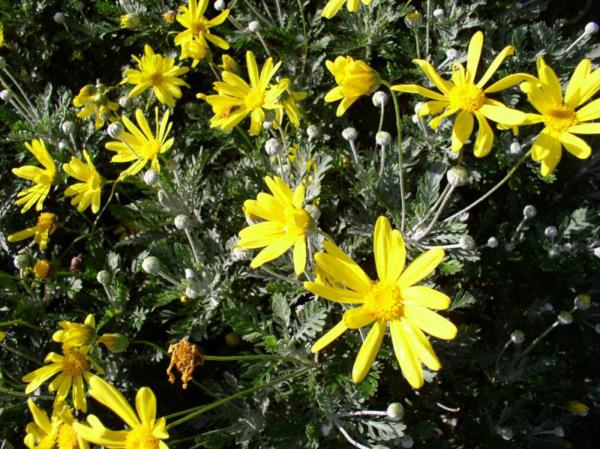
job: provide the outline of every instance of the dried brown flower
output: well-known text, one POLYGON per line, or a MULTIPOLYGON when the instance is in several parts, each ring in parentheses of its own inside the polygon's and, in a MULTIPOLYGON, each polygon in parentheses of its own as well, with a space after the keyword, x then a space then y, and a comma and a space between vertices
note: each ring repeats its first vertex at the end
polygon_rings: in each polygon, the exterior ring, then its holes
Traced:
POLYGON ((193 372, 196 366, 204 364, 204 356, 200 349, 194 344, 189 342, 187 336, 177 343, 170 345, 168 349, 168 353, 171 354, 171 359, 170 364, 167 370, 167 374, 171 383, 175 383, 176 377, 173 372, 175 368, 181 375, 181 379, 183 388, 186 389, 189 381, 193 379, 193 372))

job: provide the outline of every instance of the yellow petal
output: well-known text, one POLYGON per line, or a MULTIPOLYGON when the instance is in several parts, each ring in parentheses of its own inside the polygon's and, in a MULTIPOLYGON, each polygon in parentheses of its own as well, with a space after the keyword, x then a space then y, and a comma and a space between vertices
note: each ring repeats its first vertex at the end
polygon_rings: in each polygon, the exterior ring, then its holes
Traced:
POLYGON ((258 68, 254 54, 250 51, 246 51, 246 59, 249 78, 251 86, 258 89, 259 83, 259 73, 258 68))
POLYGON ((285 234, 282 223, 271 221, 264 221, 266 222, 257 223, 243 229, 239 233, 240 239, 237 244, 237 247, 243 249, 251 249, 263 247, 268 245, 286 235, 285 234))
POLYGON ((296 275, 299 276, 304 270, 306 263, 306 239, 304 235, 301 235, 296 238, 294 245, 293 256, 294 270, 296 275))
POLYGON ((441 365, 428 339, 419 328, 412 324, 409 320, 403 319, 402 324, 409 342, 412 346, 419 359, 431 370, 436 371, 440 369, 441 365))
MULTIPOLYGON (((494 59, 482 77, 477 84, 477 87, 482 88, 492 77, 498 69, 504 60, 508 57, 514 55, 515 51, 514 47, 510 45, 504 48, 494 59)), ((472 76, 475 76, 474 72, 472 76)), ((517 84, 517 82, 514 83, 517 84)))
POLYGON ((255 257, 250 263, 251 268, 257 268, 266 263, 277 258, 287 251, 294 243, 294 239, 285 235, 270 244, 260 252, 255 257))
POLYGON ((451 150, 455 152, 459 152, 462 148, 465 142, 470 136, 472 132, 474 123, 473 114, 465 111, 461 111, 456 118, 452 133, 451 140, 451 150))
POLYGON ((452 84, 442 79, 431 64, 424 60, 416 59, 412 61, 417 64, 421 69, 429 80, 437 87, 439 91, 446 95, 449 95, 449 93, 452 88, 452 84))
POLYGON ((575 156, 580 159, 586 159, 590 157, 592 149, 589 144, 579 137, 572 134, 568 132, 563 132, 560 136, 560 141, 566 149, 568 151, 575 156))
POLYGON ((535 161, 539 161, 547 157, 551 152, 556 152, 557 146, 560 147, 560 143, 556 136, 552 134, 549 130, 545 128, 536 138, 532 146, 532 159, 535 161))
POLYGON ((511 127, 521 125, 526 120, 526 116, 523 112, 503 106, 499 106, 485 103, 479 110, 485 117, 495 122, 511 127))
POLYGON ((136 395, 136 407, 137 413, 141 420, 142 424, 152 425, 156 417, 156 398, 154 394, 150 388, 146 387, 141 387, 138 391, 136 395))
POLYGON ((361 328, 370 324, 376 319, 374 316, 363 307, 358 307, 349 310, 344 313, 343 320, 345 325, 350 329, 356 329, 361 328))
POLYGON ((443 293, 431 288, 423 286, 413 286, 411 287, 403 288, 401 291, 401 295, 406 304, 413 305, 418 305, 434 309, 447 309, 449 306, 451 301, 449 297, 443 293))
POLYGON ((478 111, 476 111, 475 114, 478 122, 479 128, 476 140, 474 144, 474 155, 479 158, 486 157, 484 156, 488 155, 492 148, 494 140, 494 136, 493 131, 485 117, 478 111))
POLYGON ((423 371, 418 358, 410 343, 400 322, 401 321, 392 321, 390 324, 390 330, 394 351, 402 372, 404 376, 413 388, 421 388, 424 381, 423 371))
POLYGON ((587 105, 576 111, 576 116, 579 121, 589 121, 594 120, 600 118, 600 98, 587 104, 587 105))
POLYGON ((329 0, 325 7, 324 8, 321 15, 325 18, 330 19, 335 16, 345 3, 345 0, 329 0))
POLYGON ((583 89, 584 89, 586 80, 589 76, 591 71, 591 61, 588 59, 583 59, 577 66, 571 77, 565 93, 565 104, 574 109, 579 103, 583 89))
POLYGON ((440 247, 436 247, 428 250, 416 258, 405 270, 401 275, 398 281, 400 288, 410 287, 431 274, 433 271, 440 263, 444 257, 444 249, 440 247))
POLYGON ((316 263, 333 279, 338 283, 345 285, 358 292, 366 292, 370 290, 371 286, 371 281, 369 278, 360 267, 354 263, 350 263, 341 259, 336 258, 328 254, 322 253, 317 253, 315 256, 316 263))
POLYGON ((380 216, 377 220, 375 225, 373 239, 373 248, 377 273, 380 280, 385 281, 389 280, 387 275, 389 254, 391 249, 390 244, 390 240, 391 226, 389 221, 385 216, 380 216))
POLYGON ((447 319, 424 307, 416 306, 405 306, 405 317, 413 324, 420 328, 427 333, 438 338, 449 340, 455 338, 457 331, 456 326, 447 319))
POLYGON ((524 81, 536 83, 539 80, 531 75, 523 73, 515 73, 517 74, 512 74, 505 77, 496 82, 484 90, 484 93, 487 94, 496 92, 501 91, 514 86, 524 81))
POLYGON ((311 348, 311 353, 316 353, 322 350, 345 332, 347 328, 343 320, 342 320, 325 334, 316 341, 311 348))
POLYGON ((551 97, 555 104, 563 104, 562 89, 558 78, 553 70, 547 65, 545 63, 542 58, 539 58, 538 70, 539 74, 539 80, 541 81, 543 90, 546 95, 551 97))
POLYGON ((357 355, 352 372, 352 378, 354 383, 359 383, 366 377, 379 351, 386 329, 387 324, 384 322, 376 321, 363 343, 357 355))
POLYGON ((89 394, 95 399, 110 409, 122 419, 126 424, 132 428, 139 426, 140 422, 129 404, 122 394, 114 387, 98 376, 92 376, 89 381, 90 387, 89 394))
POLYGON ((350 290, 327 286, 322 284, 306 281, 308 282, 304 282, 304 288, 314 294, 329 300, 331 301, 349 304, 362 304, 364 300, 364 294, 350 290))
POLYGON ((406 93, 416 94, 433 99, 439 101, 445 102, 447 106, 449 101, 448 98, 441 94, 421 86, 413 84, 402 84, 398 85, 395 85, 391 87, 392 90, 401 92, 406 93))
POLYGON ((541 160, 541 172, 542 176, 546 177, 550 175, 554 170, 557 165, 560 161, 562 156, 562 152, 560 143, 557 138, 555 140, 559 143, 557 149, 550 152, 548 154, 545 158, 541 160))
POLYGON ((477 31, 472 37, 469 44, 467 58, 467 77, 469 81, 474 82, 475 77, 481 55, 482 48, 483 42, 483 34, 481 31, 477 31))
POLYGON ((583 123, 572 126, 568 130, 568 132, 578 134, 600 134, 600 123, 583 123))

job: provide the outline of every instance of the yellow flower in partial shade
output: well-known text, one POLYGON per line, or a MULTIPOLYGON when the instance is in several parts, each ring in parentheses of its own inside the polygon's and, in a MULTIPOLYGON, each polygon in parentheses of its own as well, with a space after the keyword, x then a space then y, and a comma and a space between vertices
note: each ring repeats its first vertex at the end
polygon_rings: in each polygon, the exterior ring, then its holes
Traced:
POLYGON ((238 64, 233 57, 230 56, 226 54, 224 54, 221 58, 222 62, 218 67, 224 71, 227 71, 235 74, 239 74, 241 72, 240 68, 238 64))
MULTIPOLYGON (((49 391, 55 393, 55 404, 59 404, 65 401, 71 390, 74 409, 75 408, 84 412, 87 410, 87 403, 85 397, 85 393, 84 380, 88 381, 92 374, 90 370, 92 361, 84 351, 73 349, 65 351, 63 355, 51 352, 47 355, 44 361, 46 365, 24 376, 21 381, 28 383, 24 393, 29 394, 33 392, 45 382, 54 376, 56 376, 53 381, 49 384, 49 391)), ((95 370, 99 370, 98 366, 94 366, 95 370)))
POLYGON ((38 259, 34 265, 33 270, 34 275, 38 279, 45 279, 49 277, 50 273, 51 266, 48 260, 44 259, 38 259))
POLYGON ((182 94, 180 86, 191 87, 179 77, 188 72, 188 68, 175 65, 174 58, 163 57, 161 54, 155 54, 150 45, 144 45, 144 55, 141 59, 132 54, 132 58, 137 62, 139 70, 135 69, 127 69, 124 74, 126 76, 120 84, 127 83, 136 85, 129 93, 129 97, 135 97, 151 87, 159 102, 172 107, 175 105, 175 99, 181 98, 182 94))
POLYGON ((17 242, 33 236, 35 241, 39 246, 40 250, 45 251, 49 240, 49 236, 54 233, 57 227, 58 218, 54 213, 42 212, 39 216, 36 225, 8 236, 7 240, 10 242, 17 242))
POLYGON ((73 417, 71 412, 68 408, 64 408, 59 411, 55 412, 51 418, 30 399, 27 403, 34 421, 26 425, 26 436, 24 439, 25 446, 30 449, 89 449, 89 444, 75 433, 73 426, 76 421, 73 417))
POLYGON ((475 83, 475 77, 480 60, 483 43, 483 34, 477 31, 471 39, 469 44, 466 68, 458 62, 454 63, 451 80, 443 80, 431 64, 424 60, 417 59, 413 60, 437 89, 439 93, 416 84, 403 84, 392 86, 392 90, 408 93, 417 94, 434 100, 426 102, 419 112, 419 117, 440 114, 428 123, 433 129, 437 129, 442 119, 457 113, 451 139, 451 150, 458 153, 472 133, 474 125, 474 116, 477 120, 479 129, 474 145, 474 156, 483 158, 491 151, 495 135, 487 119, 508 127, 520 126, 527 116, 522 112, 507 107, 501 102, 488 98, 487 95, 509 88, 527 79, 536 79, 530 75, 522 73, 511 74, 484 88, 506 58, 514 54, 514 48, 508 45, 498 54, 479 81, 475 83))
POLYGON ((169 110, 166 111, 159 123, 158 108, 155 108, 155 133, 153 134, 143 112, 139 109, 135 112, 138 127, 126 117, 122 117, 123 124, 129 132, 124 132, 118 137, 120 141, 114 141, 106 143, 105 147, 110 151, 114 151, 118 154, 112 157, 111 162, 121 163, 135 161, 132 165, 120 174, 120 179, 129 176, 134 175, 144 168, 149 160, 151 163, 151 167, 155 172, 160 172, 160 167, 158 156, 171 148, 174 142, 174 138, 167 139, 172 126, 169 122, 169 110))
POLYGON ((214 45, 226 51, 230 47, 225 40, 211 33, 210 28, 220 25, 226 20, 229 14, 230 10, 226 9, 214 18, 210 20, 204 17, 208 4, 208 0, 188 0, 188 6, 182 6, 179 8, 181 13, 176 19, 186 29, 178 34, 175 38, 175 44, 182 46, 185 42, 196 38, 209 41, 214 45))
POLYGON ((44 166, 44 169, 34 166, 28 165, 12 169, 12 173, 17 176, 23 178, 33 181, 35 185, 17 193, 18 200, 14 203, 18 205, 24 205, 20 213, 24 213, 36 203, 36 211, 42 211, 44 201, 50 191, 51 186, 54 184, 56 175, 56 167, 53 160, 46 149, 44 142, 40 139, 33 139, 31 143, 25 142, 25 146, 30 153, 44 166))
POLYGON ((85 163, 72 155, 70 162, 63 165, 63 170, 70 176, 82 182, 76 183, 68 187, 65 191, 65 197, 74 196, 71 200, 71 205, 77 205, 78 212, 83 212, 91 205, 92 213, 98 213, 100 208, 102 181, 102 178, 95 168, 91 159, 86 150, 83 150, 83 155, 86 162, 85 163))
POLYGON ((586 159, 590 157, 592 149, 589 144, 575 134, 600 134, 600 122, 590 122, 600 118, 600 98, 586 104, 600 89, 600 68, 592 71, 591 62, 587 59, 582 60, 576 68, 565 91, 564 99, 560 82, 555 73, 540 57, 537 62, 539 80, 523 82, 520 87, 526 93, 529 101, 540 114, 528 114, 526 124, 543 123, 545 126, 532 145, 532 158, 536 161, 541 161, 541 172, 544 177, 551 174, 561 159, 563 146, 569 152, 580 159, 586 159))
POLYGON ((325 102, 332 102, 341 100, 336 111, 336 116, 341 117, 351 105, 362 96, 371 94, 380 86, 380 79, 378 73, 361 60, 355 60, 349 56, 338 56, 334 61, 326 60, 326 67, 335 78, 338 85, 330 90, 325 96, 325 102))
POLYGON ((90 395, 96 400, 110 409, 128 425, 128 430, 114 431, 106 428, 95 415, 88 415, 87 420, 88 425, 74 423, 74 429, 80 437, 94 444, 104 446, 109 449, 168 449, 167 444, 163 441, 169 438, 166 428, 166 421, 164 417, 156 419, 156 397, 150 388, 144 387, 138 390, 135 401, 136 411, 131 407, 125 398, 116 388, 97 376, 93 376, 90 380, 90 395))
POLYGON ((88 314, 83 324, 63 320, 58 323, 61 329, 55 332, 52 337, 55 342, 62 343, 63 352, 74 349, 79 350, 82 352, 88 352, 96 339, 95 320, 93 314, 88 314))
POLYGON ((192 68, 196 67, 201 60, 205 59, 208 54, 209 50, 206 42, 202 39, 197 38, 193 38, 193 39, 183 42, 181 46, 181 52, 180 59, 190 58, 193 60, 192 64, 192 68))
POLYGON ((272 58, 268 58, 259 73, 255 57, 251 51, 247 51, 246 59, 250 84, 234 73, 226 71, 221 72, 223 81, 218 81, 212 84, 219 95, 209 95, 204 97, 205 101, 212 106, 214 110, 224 113, 211 118, 211 127, 219 127, 225 130, 231 130, 249 114, 251 115, 250 135, 257 135, 260 131, 265 118, 265 110, 274 110, 282 107, 278 99, 289 86, 285 79, 273 86, 269 83, 282 63, 280 61, 274 66, 272 58))
MULTIPOLYGON (((298 102, 306 98, 308 92, 300 91, 293 91, 288 88, 281 96, 279 100, 282 108, 276 109, 276 119, 275 123, 277 126, 282 124, 284 112, 294 127, 298 128, 301 113, 298 104, 298 102)), ((289 84, 290 84, 289 79, 285 78, 281 80, 289 84)))
POLYGON ((448 309, 451 298, 440 292, 428 287, 414 285, 431 274, 444 257, 444 250, 439 247, 426 251, 405 268, 406 251, 401 232, 392 229, 389 220, 382 216, 376 222, 373 240, 375 262, 378 280, 373 280, 346 254, 329 241, 324 243, 325 251, 315 255, 315 263, 335 285, 329 285, 318 282, 305 282, 304 287, 312 293, 335 302, 361 305, 345 312, 343 319, 312 346, 311 352, 319 352, 348 329, 357 329, 374 323, 363 343, 355 360, 352 376, 354 382, 361 382, 368 373, 376 357, 389 324, 394 351, 404 376, 414 389, 423 386, 424 378, 421 362, 434 371, 440 370, 441 365, 431 345, 423 331, 438 338, 453 339, 458 331, 453 324, 429 309, 448 309))
POLYGON ((330 19, 336 15, 345 3, 349 12, 358 12, 361 2, 367 6, 371 4, 372 0, 329 0, 323 10, 321 16, 330 19))
POLYGON ((135 13, 128 13, 120 16, 120 24, 121 28, 126 29, 132 29, 138 27, 140 23, 140 19, 139 14, 135 13))
POLYGON ((165 11, 162 16, 164 21, 169 24, 174 23, 176 19, 177 14, 176 12, 172 10, 167 10, 169 11, 165 11))
POLYGON ((265 247, 251 262, 250 267, 256 268, 279 257, 289 249, 293 247, 293 256, 294 270, 297 276, 304 271, 306 260, 306 236, 312 225, 312 219, 303 207, 305 189, 302 184, 298 185, 294 191, 280 178, 276 176, 272 178, 268 176, 264 179, 272 194, 260 192, 255 200, 248 200, 244 202, 244 211, 248 217, 256 217, 267 220, 259 223, 253 224, 239 232, 240 239, 236 245, 237 249, 252 249, 265 247))
POLYGON ((113 111, 117 111, 120 106, 116 103, 108 100, 106 88, 99 83, 98 85, 87 85, 81 88, 78 94, 73 100, 73 105, 79 108, 83 108, 77 113, 77 117, 84 119, 94 115, 95 130, 97 130, 103 127, 106 121, 115 118, 113 111))

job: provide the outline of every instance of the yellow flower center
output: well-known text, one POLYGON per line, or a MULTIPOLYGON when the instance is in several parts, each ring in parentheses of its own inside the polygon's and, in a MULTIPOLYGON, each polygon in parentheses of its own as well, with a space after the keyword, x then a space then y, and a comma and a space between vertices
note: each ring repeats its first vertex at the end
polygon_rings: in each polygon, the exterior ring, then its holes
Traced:
POLYGON ((161 72, 152 72, 148 77, 148 81, 151 85, 156 86, 163 84, 164 80, 163 73, 161 72))
POLYGON ((404 307, 399 287, 395 284, 385 283, 380 281, 374 283, 365 298, 364 306, 366 310, 379 320, 391 321, 396 320, 402 317, 404 313, 404 307))
POLYGON ((68 424, 62 424, 58 432, 57 441, 59 449, 74 449, 79 448, 78 440, 77 439, 77 435, 72 426, 68 424))
POLYGON ((39 442, 37 446, 34 447, 37 449, 51 449, 55 448, 56 442, 57 442, 55 436, 54 432, 51 432, 53 433, 47 435, 41 440, 39 442))
POLYGON ((259 91, 252 90, 250 93, 248 93, 244 99, 244 104, 248 109, 253 110, 261 107, 264 103, 264 94, 259 91))
POLYGON ((190 25, 190 31, 195 35, 199 34, 201 32, 207 31, 208 29, 207 24, 206 26, 207 21, 206 21, 203 16, 202 18, 196 19, 193 20, 190 25))
POLYGON ((288 236, 297 236, 305 234, 307 229, 310 225, 311 219, 309 214, 303 209, 297 209, 293 207, 286 207, 284 212, 285 216, 285 221, 284 230, 288 236))
POLYGON ((472 83, 464 83, 466 84, 456 86, 450 91, 449 96, 451 106, 467 112, 474 112, 480 109, 483 105, 485 101, 485 96, 482 90, 472 83))
POLYGON ((67 375, 76 376, 81 375, 89 369, 89 364, 86 355, 76 351, 66 352, 63 360, 63 373, 67 375))
POLYGON ((128 433, 125 444, 125 449, 159 449, 159 439, 158 439, 152 435, 152 430, 147 426, 140 426, 133 429, 128 433))
POLYGON ((37 226, 38 230, 47 232, 52 231, 55 225, 56 219, 56 215, 53 213, 42 212, 40 215, 37 222, 37 226))
POLYGON ((560 133, 568 129, 577 123, 576 115, 573 109, 563 104, 564 105, 557 105, 544 114, 544 121, 546 125, 554 131, 560 133))
POLYGON ((145 155, 148 159, 156 157, 160 152, 161 148, 161 143, 158 139, 154 139, 148 141, 145 147, 145 150, 146 154, 145 155))

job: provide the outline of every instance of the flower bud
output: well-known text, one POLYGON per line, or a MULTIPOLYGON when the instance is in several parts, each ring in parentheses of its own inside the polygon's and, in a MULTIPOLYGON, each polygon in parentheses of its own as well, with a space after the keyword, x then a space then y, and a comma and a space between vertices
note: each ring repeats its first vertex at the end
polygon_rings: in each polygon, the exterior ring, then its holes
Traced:
POLYGON ((176 13, 174 10, 168 10, 164 12, 162 16, 164 21, 169 24, 174 23, 177 14, 176 13))
POLYGON ((509 149, 510 154, 515 155, 517 155, 521 154, 522 150, 522 148, 519 142, 516 139, 510 144, 509 149))
POLYGON ((420 26, 422 22, 422 15, 419 11, 415 10, 414 10, 405 15, 404 20, 407 27, 412 28, 416 28, 420 26))
POLYGON ((122 96, 118 98, 118 103, 122 108, 126 109, 131 103, 131 101, 129 97, 127 96, 122 96))
POLYGON ((446 50, 446 56, 449 61, 453 61, 457 58, 458 54, 458 52, 457 50, 453 48, 450 48, 446 50))
POLYGON ((331 423, 321 424, 321 432, 326 438, 330 434, 333 427, 333 426, 331 423))
POLYGON ((583 311, 588 309, 590 307, 591 303, 591 297, 588 295, 584 294, 580 294, 575 297, 574 302, 574 307, 578 309, 583 311))
POLYGON ((174 223, 175 227, 180 230, 184 230, 189 229, 190 225, 190 221, 189 217, 183 214, 182 214, 175 216, 174 223))
POLYGON ((420 119, 418 115, 419 114, 414 114, 411 116, 411 120, 414 124, 418 124, 420 120, 420 119))
POLYGON ((512 342, 516 345, 521 345, 524 341, 525 337, 524 333, 520 330, 516 330, 512 332, 510 337, 512 342))
POLYGON ((120 21, 121 28, 126 29, 132 29, 137 28, 140 24, 140 18, 139 14, 135 13, 128 13, 121 16, 120 21))
POLYGON ((584 417, 588 415, 589 411, 589 407, 586 405, 578 401, 569 401, 566 405, 567 410, 574 415, 581 417, 584 417))
POLYGON ((114 122, 109 125, 107 129, 107 133, 111 138, 116 139, 120 137, 123 133, 123 125, 119 122, 114 122))
POLYGON ((425 103, 423 102, 417 102, 414 107, 414 111, 417 116, 418 116, 420 112, 425 105, 425 103))
POLYGON ((462 235, 459 240, 459 244, 461 249, 468 251, 474 250, 476 245, 474 239, 469 235, 462 235))
POLYGON ((149 274, 154 274, 158 272, 160 268, 160 262, 158 258, 154 256, 149 256, 144 259, 142 263, 142 267, 145 272, 149 274))
POLYGON ((524 218, 529 219, 530 219, 536 216, 537 212, 537 209, 532 205, 526 205, 524 209, 523 210, 523 214, 524 218))
POLYGON ((75 130, 75 124, 71 121, 66 121, 61 124, 61 129, 63 132, 64 133, 68 135, 73 134, 73 133, 75 130))
POLYGON ((558 246, 557 245, 553 245, 549 250, 548 253, 549 257, 553 259, 558 258, 560 255, 560 251, 558 246))
POLYGON ((560 426, 558 426, 554 428, 553 432, 555 436, 559 438, 563 438, 565 434, 564 433, 564 429, 560 426))
POLYGON ((505 244, 504 248, 506 252, 510 252, 514 251, 515 247, 515 244, 511 242, 509 242, 505 244))
POLYGON ((598 325, 597 323, 594 327, 595 332, 598 334, 600 334, 600 322, 598 325))
POLYGON ((552 239, 556 237, 558 233, 558 231, 556 227, 554 226, 549 226, 545 228, 544 233, 546 237, 552 239))
POLYGON ((590 22, 586 24, 584 31, 585 34, 590 35, 597 33, 600 28, 598 24, 595 22, 590 22))
POLYGON ((503 439, 506 441, 509 441, 513 439, 514 435, 512 429, 508 427, 498 426, 496 429, 497 434, 503 439))
POLYGON ((280 151, 281 147, 281 146, 278 140, 274 138, 269 138, 265 143, 265 150, 267 154, 271 156, 275 155, 280 151))
POLYGON ((573 249, 573 244, 569 242, 565 242, 567 243, 564 243, 562 249, 566 252, 571 252, 573 249))
POLYGON ((159 176, 157 172, 151 169, 148 169, 144 174, 143 178, 146 185, 151 186, 157 184, 159 180, 159 176))
POLYGON ((106 286, 107 285, 112 281, 112 277, 111 273, 107 270, 102 270, 97 273, 96 280, 102 285, 106 286))
POLYGON ((119 353, 125 351, 129 345, 129 341, 128 337, 122 334, 118 333, 107 333, 99 337, 97 341, 98 344, 104 344, 109 351, 113 353, 119 353))
POLYGON ((12 92, 7 89, 4 89, 0 91, 0 99, 1 99, 6 102, 10 100, 13 97, 12 92))
POLYGON ((13 260, 13 262, 14 266, 18 269, 24 269, 30 266, 31 262, 30 256, 23 254, 19 255, 17 255, 13 260))
POLYGON ((438 8, 433 11, 433 15, 436 19, 440 20, 443 18, 444 18, 445 13, 443 9, 442 8, 438 8))
POLYGON ((225 2, 224 0, 216 0, 213 5, 216 11, 223 11, 225 8, 226 7, 225 2))
POLYGON ((560 324, 564 325, 568 325, 572 323, 573 321, 573 317, 571 313, 567 311, 561 311, 558 315, 557 319, 560 324))
POLYGON ((492 237, 489 238, 487 242, 487 246, 490 248, 494 248, 498 247, 499 242, 498 242, 497 238, 496 238, 492 236, 492 237))
POLYGON ((446 175, 448 181, 451 186, 458 187, 465 185, 468 179, 469 175, 468 171, 465 167, 461 166, 452 166, 448 171, 446 175))
POLYGON ((273 128, 273 124, 272 121, 268 120, 265 120, 263 123, 263 129, 268 130, 272 129, 273 128))
POLYGON ((319 136, 319 132, 318 128, 314 125, 311 125, 307 127, 306 132, 309 139, 310 140, 312 140, 318 137, 319 136))
POLYGON ((386 105, 388 101, 388 96, 385 92, 381 91, 378 91, 373 94, 372 98, 372 102, 375 107, 381 107, 386 105))
POLYGON ((391 140, 391 134, 388 132, 384 131, 381 131, 377 132, 375 137, 376 143, 377 144, 382 146, 386 146, 390 144, 391 140))
POLYGON ((388 417, 393 420, 397 421, 401 420, 404 416, 405 411, 403 405, 397 402, 395 402, 390 404, 387 408, 386 412, 388 417))
POLYGON ((346 140, 351 142, 355 141, 358 135, 356 129, 352 127, 347 127, 349 128, 345 128, 342 132, 342 137, 346 140))
POLYGON ((63 24, 65 21, 65 17, 63 13, 61 12, 57 12, 53 15, 53 19, 55 23, 59 24, 63 24))
POLYGON ((225 341, 228 346, 234 347, 239 345, 241 340, 239 336, 234 332, 230 332, 225 335, 225 341))
POLYGON ((254 33, 258 32, 260 28, 260 24, 258 21, 254 20, 255 21, 251 21, 248 25, 248 29, 249 31, 254 33))

